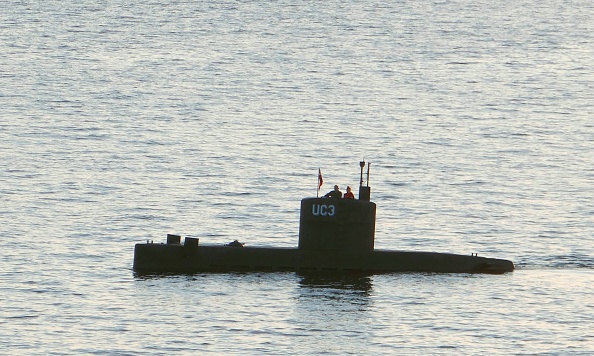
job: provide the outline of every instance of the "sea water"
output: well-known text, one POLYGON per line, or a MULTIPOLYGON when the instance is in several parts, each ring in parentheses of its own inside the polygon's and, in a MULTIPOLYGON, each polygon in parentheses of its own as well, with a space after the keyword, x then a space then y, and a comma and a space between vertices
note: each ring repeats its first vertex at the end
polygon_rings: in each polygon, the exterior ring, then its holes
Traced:
POLYGON ((7 354, 443 354, 594 354, 594 199, 594 69, 594 6, 589 1, 559 0, 501 2, 460 0, 419 2, 403 1, 46 1, 40 2, 5 0, 0 13, 0 317, 0 351, 7 354), (371 199, 377 203, 376 248, 460 253, 514 260, 516 271, 502 275, 433 274, 393 274, 336 278, 303 276, 292 273, 207 274, 143 277, 132 273, 134 244, 151 240, 164 243, 167 232, 199 238, 201 243, 225 244, 236 239, 250 246, 297 246, 300 198, 316 196, 318 168, 324 177, 323 194, 335 185, 359 187, 359 160, 370 162, 371 199))

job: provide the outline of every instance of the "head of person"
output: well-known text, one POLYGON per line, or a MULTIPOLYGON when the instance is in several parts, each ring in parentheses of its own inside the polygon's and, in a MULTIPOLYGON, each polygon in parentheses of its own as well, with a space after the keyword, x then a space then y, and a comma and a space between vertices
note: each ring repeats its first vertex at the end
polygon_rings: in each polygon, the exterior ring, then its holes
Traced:
POLYGON ((351 192, 352 190, 350 186, 347 186, 346 190, 347 188, 347 192, 351 192))
POLYGON ((335 191, 338 191, 339 190, 339 186, 337 185, 335 185, 334 188, 335 191))

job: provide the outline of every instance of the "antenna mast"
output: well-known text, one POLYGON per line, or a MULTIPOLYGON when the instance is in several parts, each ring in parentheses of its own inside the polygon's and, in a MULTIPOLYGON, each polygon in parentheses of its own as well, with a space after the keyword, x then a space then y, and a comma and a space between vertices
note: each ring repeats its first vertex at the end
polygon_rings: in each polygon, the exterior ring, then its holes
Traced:
POLYGON ((367 179, 365 187, 363 184, 363 171, 366 164, 366 162, 364 161, 360 161, 360 166, 361 170, 360 177, 359 196, 359 200, 370 201, 370 195, 369 178, 370 174, 369 171, 370 167, 370 163, 367 163, 367 179))

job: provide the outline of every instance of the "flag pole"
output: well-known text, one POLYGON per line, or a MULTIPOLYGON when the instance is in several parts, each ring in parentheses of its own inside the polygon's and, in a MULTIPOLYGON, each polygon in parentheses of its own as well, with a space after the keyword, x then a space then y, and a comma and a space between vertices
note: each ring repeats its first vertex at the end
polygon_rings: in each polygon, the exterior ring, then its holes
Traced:
POLYGON ((318 174, 318 178, 317 193, 316 197, 319 198, 319 193, 321 185, 322 187, 323 182, 322 173, 321 174, 321 170, 319 167, 318 174))

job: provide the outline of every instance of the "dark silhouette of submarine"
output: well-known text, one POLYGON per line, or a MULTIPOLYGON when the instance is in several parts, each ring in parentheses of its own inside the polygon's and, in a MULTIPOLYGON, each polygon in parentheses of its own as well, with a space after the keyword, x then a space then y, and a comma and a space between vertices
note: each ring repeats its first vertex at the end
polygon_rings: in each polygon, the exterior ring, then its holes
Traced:
POLYGON ((149 242, 136 244, 135 248, 133 268, 136 273, 144 274, 163 273, 230 272, 258 271, 263 272, 286 271, 300 272, 359 273, 369 274, 395 272, 460 273, 480 273, 499 274, 514 271, 514 263, 508 260, 483 257, 475 254, 465 255, 446 253, 385 250, 374 250, 374 242, 376 211, 376 204, 370 201, 369 172, 369 165, 367 165, 367 179, 364 186, 363 171, 366 162, 360 162, 361 176, 358 199, 330 198, 304 198, 301 202, 298 248, 252 247, 246 246, 236 240, 226 245, 209 245, 199 244, 199 239, 187 237, 182 245, 180 235, 168 235, 166 244, 149 242))

